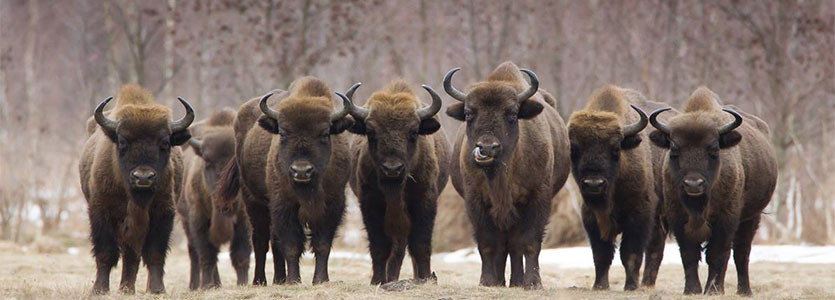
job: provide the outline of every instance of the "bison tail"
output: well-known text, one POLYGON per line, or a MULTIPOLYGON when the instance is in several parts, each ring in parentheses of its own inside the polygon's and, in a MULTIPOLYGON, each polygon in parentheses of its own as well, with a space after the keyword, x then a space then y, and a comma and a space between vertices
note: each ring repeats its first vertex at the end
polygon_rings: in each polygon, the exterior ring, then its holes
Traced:
POLYGON ((240 185, 240 174, 237 159, 233 157, 227 164, 224 169, 217 184, 214 197, 221 203, 232 203, 239 193, 240 185))

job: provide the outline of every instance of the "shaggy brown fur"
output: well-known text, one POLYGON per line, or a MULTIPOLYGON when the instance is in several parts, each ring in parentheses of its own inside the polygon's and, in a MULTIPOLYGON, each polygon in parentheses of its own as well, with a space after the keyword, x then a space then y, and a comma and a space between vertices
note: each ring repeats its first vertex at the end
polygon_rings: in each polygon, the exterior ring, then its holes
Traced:
POLYGON ((437 200, 448 179, 446 168, 449 158, 449 145, 443 130, 439 131, 440 126, 437 117, 421 121, 415 111, 422 106, 415 94, 403 80, 395 80, 384 90, 373 94, 364 105, 370 111, 366 120, 357 120, 350 131, 365 136, 352 140, 352 189, 359 199, 369 243, 372 260, 372 284, 379 284, 398 280, 402 261, 407 247, 413 260, 414 276, 417 281, 426 280, 432 276, 430 265, 432 231, 437 210, 437 200), (393 177, 385 175, 382 164, 393 162, 402 164, 405 171, 393 177))
POLYGON ((564 122, 549 101, 545 100, 551 97, 541 90, 528 99, 520 102, 515 97, 529 87, 519 70, 513 63, 505 62, 488 76, 488 80, 471 85, 464 103, 456 103, 449 106, 447 114, 456 119, 468 122, 460 127, 454 146, 450 173, 454 187, 465 198, 482 261, 481 284, 487 286, 504 285, 505 262, 509 254, 511 262, 510 285, 531 288, 541 288, 538 259, 546 223, 550 214, 551 200, 566 181, 570 166, 568 139, 564 122), (490 165, 480 165, 474 159, 474 148, 483 143, 499 145, 499 151, 490 165), (530 176, 532 170, 537 170, 537 176, 530 176), (525 259, 524 271, 522 263, 523 255, 525 259))
MULTIPOLYGON (((168 125, 171 116, 170 109, 155 102, 149 93, 137 85, 125 85, 118 94, 116 107, 107 114, 109 119, 117 120, 119 124, 115 131, 107 132, 94 125, 85 144, 79 166, 81 187, 87 201, 94 255, 97 266, 97 276, 92 292, 99 294, 109 292, 109 273, 118 261, 121 253, 123 261, 122 279, 120 285, 120 291, 133 293, 140 257, 148 267, 148 292, 155 293, 164 293, 163 269, 174 218, 174 201, 180 192, 183 172, 182 153, 178 147, 171 147, 184 143, 189 137, 188 130, 172 133, 168 125), (139 167, 154 170, 157 174, 150 188, 137 188, 130 183, 129 177, 131 172, 139 167)), ((97 122, 91 118, 88 124, 97 122)))
POLYGON ((217 271, 217 254, 221 245, 231 240, 230 251, 231 262, 236 271, 238 285, 244 285, 248 280, 249 258, 251 251, 250 237, 251 231, 249 221, 241 197, 233 197, 228 199, 212 196, 223 168, 234 158, 234 137, 232 125, 236 111, 226 108, 211 115, 207 120, 200 122, 201 127, 198 134, 191 138, 195 141, 185 153, 186 163, 186 174, 184 184, 184 205, 178 205, 187 237, 192 269, 189 289, 217 287, 221 284, 217 271))
POLYGON ((706 87, 700 87, 691 96, 685 106, 683 113, 670 119, 667 124, 671 131, 669 136, 657 129, 649 136, 656 145, 670 149, 664 164, 663 188, 667 209, 667 219, 681 249, 686 276, 685 294, 702 292, 698 275, 698 263, 701 258, 701 244, 707 241, 706 254, 709 272, 704 290, 705 294, 724 293, 724 276, 732 247, 739 279, 737 294, 750 295, 748 260, 752 242, 762 211, 770 201, 776 183, 777 173, 776 155, 769 142, 769 132, 764 122, 749 114, 741 113, 743 120, 742 126, 720 136, 717 129, 733 120, 731 115, 721 110, 722 105, 718 97, 706 87), (697 179, 701 180, 699 193, 692 188, 685 189, 687 180, 692 183, 697 179))
POLYGON ((335 109, 331 99, 332 93, 325 83, 318 79, 305 77, 292 82, 289 92, 276 91, 268 104, 281 113, 281 120, 275 120, 262 114, 258 107, 260 98, 252 99, 239 108, 234 124, 237 147, 235 165, 230 167, 221 182, 220 194, 231 194, 239 175, 241 183, 241 191, 253 228, 253 244, 256 261, 254 285, 267 284, 264 270, 268 241, 272 240, 275 274, 274 283, 300 283, 299 262, 306 241, 305 228, 311 231, 311 245, 316 256, 316 269, 312 280, 316 284, 328 281, 327 262, 335 232, 342 219, 345 205, 344 189, 350 175, 348 135, 340 133, 352 125, 352 119, 346 117, 331 123, 330 116, 335 109), (305 161, 314 166, 315 174, 309 183, 296 182, 289 174, 291 166, 300 161, 305 161))
POLYGON ((626 271, 625 290, 635 290, 638 286, 639 271, 652 225, 657 201, 654 190, 650 145, 641 142, 645 135, 642 131, 632 135, 625 135, 623 128, 638 121, 639 117, 628 105, 646 101, 644 97, 637 92, 609 85, 595 91, 589 100, 585 109, 573 113, 569 119, 568 131, 571 145, 572 173, 579 187, 584 200, 582 208, 583 221, 594 256, 596 278, 593 288, 598 289, 609 289, 608 272, 614 253, 614 243, 617 234, 623 233, 621 245, 621 259, 626 271), (602 180, 602 186, 588 186, 583 183, 587 181, 602 180))

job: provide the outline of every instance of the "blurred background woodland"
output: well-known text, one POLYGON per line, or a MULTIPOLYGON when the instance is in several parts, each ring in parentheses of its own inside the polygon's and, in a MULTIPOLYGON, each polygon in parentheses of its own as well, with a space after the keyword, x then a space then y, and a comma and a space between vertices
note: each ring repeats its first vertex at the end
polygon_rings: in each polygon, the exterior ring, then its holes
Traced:
MULTIPOLYGON (((563 118, 582 107, 593 90, 609 82, 638 90, 650 98, 678 108, 698 85, 707 85, 727 103, 762 117, 771 127, 780 165, 780 182, 759 231, 759 243, 835 244, 835 130, 835 0, 762 1, 711 0, 707 1, 644 0, 602 1, 536 0, 501 1, 497 0, 397 1, 369 0, 166 0, 144 1, 113 0, 93 1, 0 0, 0 239, 27 244, 47 236, 61 244, 87 246, 86 203, 79 189, 77 165, 85 135, 85 122, 98 102, 116 93, 122 83, 135 82, 152 91, 158 100, 171 106, 178 117, 183 111, 173 100, 180 95, 192 103, 201 119, 223 106, 236 107, 244 101, 275 88, 285 88, 296 76, 311 75, 323 78, 338 92, 358 81, 364 82, 355 99, 359 102, 392 79, 401 76, 415 85, 426 83, 440 91, 442 75, 452 67, 463 67, 456 84, 460 88, 483 77, 500 62, 510 60, 539 74, 541 86, 556 95, 563 118)), ((451 250, 471 244, 462 200, 450 189, 443 196, 436 231, 436 250, 451 250)), ((546 247, 585 241, 577 216, 577 192, 567 184, 555 206, 546 247)), ((448 137, 453 137, 459 124, 441 114, 448 137)), ((365 246, 355 231, 343 230, 343 236, 365 246)), ((358 223, 359 216, 348 216, 348 222, 358 223)))

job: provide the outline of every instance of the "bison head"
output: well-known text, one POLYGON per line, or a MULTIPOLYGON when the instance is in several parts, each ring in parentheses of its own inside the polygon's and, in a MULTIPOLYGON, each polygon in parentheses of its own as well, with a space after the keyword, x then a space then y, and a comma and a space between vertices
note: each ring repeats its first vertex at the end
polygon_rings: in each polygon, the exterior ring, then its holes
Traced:
POLYGON ((572 172, 587 205, 594 208, 605 208, 613 190, 614 182, 620 168, 621 156, 621 151, 633 149, 641 144, 641 138, 638 134, 646 127, 648 123, 646 114, 636 106, 630 105, 640 116, 640 120, 630 125, 621 126, 620 120, 615 114, 607 112, 596 112, 592 113, 581 111, 572 115, 568 127, 571 150, 572 172))
POLYGON ((722 110, 734 116, 734 121, 720 126, 721 122, 721 115, 713 113, 689 113, 677 116, 670 120, 668 124, 664 124, 657 120, 659 114, 671 108, 663 108, 652 113, 649 118, 651 125, 657 129, 650 134, 651 141, 656 145, 662 148, 669 149, 667 171, 671 177, 671 182, 679 192, 679 197, 691 213, 698 215, 703 213, 709 200, 710 191, 720 167, 720 150, 736 146, 742 140, 742 135, 734 130, 742 124, 743 119, 737 112, 727 109, 722 110))
POLYGON ((341 133, 353 125, 353 119, 347 118, 349 102, 346 102, 341 110, 333 112, 331 101, 329 97, 291 97, 281 101, 277 110, 267 106, 267 100, 273 93, 269 93, 261 98, 260 108, 264 115, 259 118, 258 123, 263 129, 278 136, 278 149, 275 168, 280 172, 286 175, 294 190, 307 199, 311 199, 319 189, 321 174, 326 171, 329 162, 331 151, 331 136, 341 133))
POLYGON ((539 83, 537 77, 532 71, 525 69, 520 69, 530 77, 530 88, 518 94, 516 87, 510 83, 497 81, 493 82, 485 82, 474 85, 470 92, 466 94, 453 87, 451 82, 452 76, 461 68, 455 68, 448 72, 444 79, 444 87, 446 92, 461 103, 451 104, 447 110, 447 115, 457 120, 466 122, 467 145, 463 145, 472 158, 471 163, 485 170, 488 177, 492 177, 497 169, 506 164, 508 158, 513 151, 519 138, 519 120, 530 119, 540 114, 544 108, 542 104, 529 98, 537 92, 539 83))
MULTIPOLYGON (((376 166, 377 176, 382 184, 401 184, 411 168, 409 164, 417 150, 418 136, 432 134, 440 129, 440 123, 434 117, 440 109, 442 104, 440 97, 430 86, 421 86, 429 93, 432 99, 432 104, 424 108, 415 107, 419 102, 411 92, 401 91, 394 93, 376 93, 371 98, 381 100, 372 102, 369 108, 359 107, 352 104, 349 108, 349 112, 355 120, 355 125, 349 129, 354 134, 366 135, 369 153, 376 166)), ((356 83, 347 92, 346 103, 351 103, 353 94, 360 84, 356 83)))
POLYGON ((205 182, 209 188, 215 187, 222 173, 224 168, 234 156, 235 142, 233 129, 230 127, 208 127, 204 133, 201 139, 191 138, 189 143, 196 153, 204 161, 204 169, 203 173, 205 182))
POLYGON ((188 128, 195 116, 192 108, 183 98, 177 98, 186 109, 186 114, 182 119, 175 121, 168 121, 169 110, 154 106, 126 105, 118 108, 116 112, 117 120, 110 119, 103 114, 105 105, 113 99, 110 97, 99 104, 95 111, 94 117, 104 133, 117 147, 119 169, 130 191, 133 200, 142 206, 150 201, 156 189, 156 180, 165 170, 169 161, 171 147, 184 144, 191 137, 188 128))

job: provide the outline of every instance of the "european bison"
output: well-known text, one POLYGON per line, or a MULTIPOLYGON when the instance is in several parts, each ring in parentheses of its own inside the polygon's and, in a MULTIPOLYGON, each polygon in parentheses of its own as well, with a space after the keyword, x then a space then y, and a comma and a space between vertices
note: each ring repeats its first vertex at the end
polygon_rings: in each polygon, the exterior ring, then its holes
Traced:
POLYGON ((185 175, 183 197, 177 208, 183 218, 183 225, 186 233, 191 264, 190 289, 217 287, 221 284, 217 269, 217 254, 221 245, 231 240, 230 251, 231 262, 237 274, 237 285, 244 285, 248 280, 249 259, 251 251, 250 237, 251 231, 244 205, 239 197, 230 197, 226 203, 219 197, 213 197, 213 193, 225 166, 234 158, 235 140, 232 125, 236 111, 227 108, 214 113, 200 126, 199 130, 193 130, 194 136, 189 140, 190 150, 185 150, 185 175))
POLYGON ((777 168, 776 155, 769 142, 769 130, 766 123, 754 116, 722 107, 718 96, 705 87, 700 87, 690 97, 685 106, 683 113, 670 119, 666 124, 656 119, 667 108, 652 112, 649 122, 657 129, 650 134, 650 140, 659 147, 670 149, 664 164, 663 189, 668 208, 667 217, 679 245, 685 272, 685 294, 693 294, 702 292, 698 275, 698 264, 701 257, 702 243, 706 241, 706 258, 709 269, 705 290, 706 294, 724 294, 724 277, 732 246, 738 275, 738 295, 751 295, 748 270, 748 261, 752 242, 762 211, 770 201, 777 179, 777 168))
POLYGON ((178 98, 187 111, 185 117, 176 121, 170 121, 171 113, 170 109, 155 102, 150 93, 138 86, 129 84, 121 88, 115 108, 105 116, 103 110, 112 97, 105 100, 96 108, 94 117, 87 121, 89 125, 95 122, 100 126, 89 126, 89 136, 85 144, 79 166, 81 186, 87 202, 94 256, 96 260, 97 274, 93 289, 94 294, 103 294, 109 292, 109 275, 122 253, 123 265, 120 291, 133 294, 140 258, 144 260, 149 272, 147 288, 150 293, 164 293, 163 270, 175 213, 173 203, 180 191, 183 171, 181 150, 174 147, 185 143, 191 137, 188 128, 194 118, 194 113, 190 105, 182 98, 178 98))
MULTIPOLYGON (((373 94, 363 107, 350 106, 349 112, 356 121, 349 131, 366 137, 354 139, 352 145, 351 186, 359 201, 368 238, 372 261, 372 274, 371 284, 379 284, 398 280, 402 262, 407 246, 413 262, 414 279, 425 280, 432 276, 430 265, 431 241, 437 207, 437 199, 449 179, 447 169, 449 153, 449 145, 436 116, 442 105, 440 96, 428 86, 424 85, 432 100, 431 105, 421 108, 420 102, 406 82, 398 80, 393 82, 384 90, 373 94)), ((355 84, 347 93, 349 100, 359 84, 355 84)))
POLYGON ((564 122, 557 113, 553 97, 543 90, 538 90, 538 79, 532 71, 518 68, 514 63, 506 62, 489 74, 486 81, 473 84, 467 94, 452 87, 451 80, 458 68, 452 70, 444 77, 444 88, 449 95, 461 102, 450 105, 446 112, 451 118, 466 122, 459 130, 454 147, 450 173, 454 187, 466 200, 468 215, 473 226, 482 264, 480 284, 487 286, 504 286, 505 259, 510 255, 511 265, 510 287, 523 285, 527 288, 541 288, 538 258, 546 224, 550 213, 552 199, 566 181, 570 169, 569 144, 564 122), (532 79, 530 85, 522 78, 522 71, 532 79), (523 255, 525 259, 524 271, 522 263, 523 255))
POLYGON ((344 103, 342 110, 335 110, 331 98, 331 89, 321 80, 309 76, 293 81, 288 92, 276 91, 279 102, 271 105, 267 101, 274 93, 248 101, 240 107, 234 123, 236 139, 236 159, 228 168, 222 181, 219 193, 227 197, 235 195, 239 180, 244 183, 240 186, 253 228, 253 245, 256 256, 255 284, 265 284, 264 263, 270 237, 272 241, 275 272, 274 283, 300 283, 299 262, 306 240, 306 228, 310 233, 311 245, 316 257, 316 266, 313 278, 314 285, 328 281, 327 262, 334 236, 343 216, 345 205, 345 187, 350 175, 349 136, 341 133, 353 125, 353 119, 347 117, 349 102, 344 103))
POLYGON ((650 145, 642 142, 645 135, 641 132, 648 124, 647 116, 636 104, 644 102, 644 97, 638 92, 613 86, 606 86, 593 93, 585 108, 572 114, 569 119, 568 129, 571 151, 572 173, 583 197, 582 214, 583 223, 593 252, 595 271, 594 289, 609 289, 608 272, 614 255, 616 235, 623 233, 620 249, 621 259, 626 271, 625 291, 637 289, 640 268, 653 222, 657 200, 654 190, 650 145), (638 114, 629 114, 630 107, 638 114))

